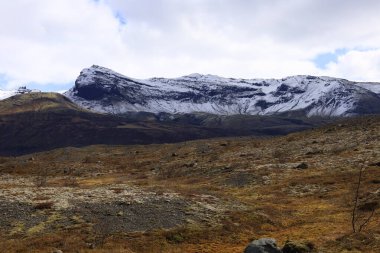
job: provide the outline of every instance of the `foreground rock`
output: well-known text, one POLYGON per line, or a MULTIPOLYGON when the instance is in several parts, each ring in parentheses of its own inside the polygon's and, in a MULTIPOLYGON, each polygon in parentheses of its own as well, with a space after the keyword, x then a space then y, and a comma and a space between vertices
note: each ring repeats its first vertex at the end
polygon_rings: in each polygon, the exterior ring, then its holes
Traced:
POLYGON ((278 248, 276 244, 276 240, 271 238, 260 238, 262 239, 255 240, 250 243, 246 248, 244 251, 244 253, 281 253, 282 251, 278 248))
POLYGON ((291 241, 287 241, 284 246, 282 250, 283 253, 308 253, 313 252, 314 248, 315 248, 313 244, 311 243, 306 242, 306 243, 291 241))

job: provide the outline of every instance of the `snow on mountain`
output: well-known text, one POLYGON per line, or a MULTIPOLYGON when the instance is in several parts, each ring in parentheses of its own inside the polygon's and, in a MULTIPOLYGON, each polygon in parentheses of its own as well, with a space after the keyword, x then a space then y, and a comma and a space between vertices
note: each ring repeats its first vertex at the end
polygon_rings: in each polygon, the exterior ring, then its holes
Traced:
POLYGON ((0 100, 5 99, 14 95, 15 95, 15 91, 1 90, 0 91, 0 100))
POLYGON ((0 100, 2 100, 15 95, 28 93, 35 92, 41 92, 38 90, 33 90, 29 89, 24 86, 22 86, 15 90, 1 90, 0 88, 0 100))
POLYGON ((161 78, 153 78, 145 80, 133 79, 106 68, 95 65, 82 71, 76 81, 74 87, 64 94, 79 105, 91 110, 99 112, 117 114, 140 111, 158 113, 162 112, 171 113, 181 113, 204 112, 222 115, 242 114, 257 115, 267 115, 294 112, 301 112, 308 116, 346 116, 358 114, 380 113, 380 83, 359 83, 337 78, 309 76, 293 76, 280 79, 245 79, 225 78, 213 75, 193 74, 173 79, 161 78))
POLYGON ((362 82, 364 83, 356 83, 356 85, 371 91, 375 93, 380 94, 380 83, 368 83, 362 82))

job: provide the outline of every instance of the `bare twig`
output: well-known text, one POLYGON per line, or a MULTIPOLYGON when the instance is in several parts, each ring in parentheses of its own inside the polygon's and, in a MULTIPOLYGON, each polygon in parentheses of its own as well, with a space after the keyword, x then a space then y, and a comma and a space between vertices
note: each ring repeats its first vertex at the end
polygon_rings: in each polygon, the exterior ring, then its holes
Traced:
POLYGON ((369 216, 359 227, 358 232, 361 232, 363 228, 367 225, 368 225, 369 222, 373 216, 375 212, 375 208, 374 208, 369 216))
POLYGON ((357 209, 359 198, 360 189, 362 178, 362 176, 364 168, 364 162, 360 168, 358 177, 358 181, 355 193, 354 200, 354 206, 352 212, 352 220, 351 220, 353 232, 356 233, 357 214, 357 209))
MULTIPOLYGON (((363 163, 360 168, 359 170, 357 186, 356 186, 354 198, 354 206, 352 212, 352 216, 351 223, 353 231, 353 233, 360 232, 368 225, 373 216, 375 212, 376 207, 373 207, 370 214, 366 219, 366 215, 364 214, 360 215, 360 213, 358 213, 359 209, 358 208, 360 195, 361 187, 363 179, 363 174, 365 167, 365 163, 363 163)), ((368 198, 363 201, 365 202, 369 199, 368 198)))

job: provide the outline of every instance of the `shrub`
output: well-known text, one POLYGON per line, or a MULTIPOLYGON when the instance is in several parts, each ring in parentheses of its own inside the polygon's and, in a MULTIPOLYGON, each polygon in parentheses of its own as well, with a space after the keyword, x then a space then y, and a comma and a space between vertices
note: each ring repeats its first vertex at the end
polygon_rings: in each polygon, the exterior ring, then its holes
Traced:
POLYGON ((54 203, 52 202, 41 202, 43 203, 39 203, 34 206, 35 209, 40 210, 51 209, 53 207, 54 203))

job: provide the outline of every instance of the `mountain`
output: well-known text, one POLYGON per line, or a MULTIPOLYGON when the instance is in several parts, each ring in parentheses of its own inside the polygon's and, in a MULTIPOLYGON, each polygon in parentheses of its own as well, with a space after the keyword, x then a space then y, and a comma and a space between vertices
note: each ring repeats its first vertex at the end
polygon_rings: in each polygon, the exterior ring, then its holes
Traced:
POLYGON ((74 87, 64 94, 77 104, 92 111, 116 114, 122 114, 130 112, 145 112, 178 114, 200 112, 221 115, 283 115, 314 116, 345 116, 380 113, 380 83, 359 83, 337 78, 309 76, 293 76, 281 79, 246 79, 224 78, 212 75, 193 74, 173 79, 161 78, 154 78, 143 80, 130 78, 103 67, 95 65, 82 71, 76 81, 74 87))

